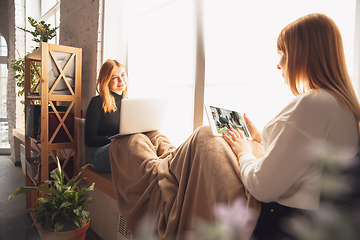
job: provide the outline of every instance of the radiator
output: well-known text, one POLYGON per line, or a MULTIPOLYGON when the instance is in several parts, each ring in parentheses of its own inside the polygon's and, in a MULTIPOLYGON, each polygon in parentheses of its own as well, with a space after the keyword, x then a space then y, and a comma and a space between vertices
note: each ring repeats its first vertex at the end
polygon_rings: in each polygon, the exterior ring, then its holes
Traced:
POLYGON ((134 238, 131 233, 129 229, 128 229, 122 216, 121 212, 119 212, 119 216, 118 233, 117 240, 123 240, 127 239, 130 240, 134 240, 134 238))

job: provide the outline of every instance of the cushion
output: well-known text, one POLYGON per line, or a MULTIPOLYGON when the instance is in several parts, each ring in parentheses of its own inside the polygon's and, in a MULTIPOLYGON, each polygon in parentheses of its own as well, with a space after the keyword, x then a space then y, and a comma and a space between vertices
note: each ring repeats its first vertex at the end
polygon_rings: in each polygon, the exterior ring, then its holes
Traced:
POLYGON ((86 146, 85 141, 85 118, 79 118, 75 117, 74 119, 75 135, 76 148, 76 152, 75 156, 76 166, 83 166, 88 163, 90 162, 90 149, 86 146))

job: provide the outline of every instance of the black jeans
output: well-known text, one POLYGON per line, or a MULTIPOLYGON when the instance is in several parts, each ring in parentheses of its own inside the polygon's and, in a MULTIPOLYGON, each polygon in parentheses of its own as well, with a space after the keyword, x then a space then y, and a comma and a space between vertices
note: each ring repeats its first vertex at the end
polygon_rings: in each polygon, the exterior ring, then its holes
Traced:
POLYGON ((283 206, 275 202, 269 203, 261 203, 261 212, 256 226, 252 236, 251 240, 291 240, 296 239, 295 235, 289 231, 289 228, 285 225, 288 220, 287 218, 293 217, 301 215, 303 217, 308 215, 309 211, 305 210, 283 206))

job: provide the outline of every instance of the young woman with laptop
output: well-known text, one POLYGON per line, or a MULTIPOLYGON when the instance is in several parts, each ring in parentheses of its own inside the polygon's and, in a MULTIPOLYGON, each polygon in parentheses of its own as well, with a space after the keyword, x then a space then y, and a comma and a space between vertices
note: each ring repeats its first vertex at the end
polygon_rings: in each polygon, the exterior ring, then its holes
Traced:
POLYGON ((124 66, 116 60, 106 60, 103 64, 100 70, 98 79, 97 80, 97 90, 99 94, 91 99, 86 112, 85 123, 85 140, 86 144, 90 149, 90 161, 94 166, 95 169, 103 172, 111 172, 108 148, 109 150, 110 141, 108 137, 119 133, 121 100, 127 96, 127 77, 124 66))

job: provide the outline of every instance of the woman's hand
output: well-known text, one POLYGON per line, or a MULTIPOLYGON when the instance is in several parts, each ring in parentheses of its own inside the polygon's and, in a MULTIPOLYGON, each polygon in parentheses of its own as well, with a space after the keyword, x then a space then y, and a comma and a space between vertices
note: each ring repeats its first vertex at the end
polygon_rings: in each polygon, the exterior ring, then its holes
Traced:
POLYGON ((238 160, 242 155, 248 153, 252 154, 252 149, 249 140, 245 138, 244 134, 243 133, 240 129, 235 130, 231 128, 232 129, 228 129, 228 131, 229 135, 223 134, 223 136, 225 140, 230 146, 237 157, 238 160))
POLYGON ((246 124, 251 136, 252 136, 253 140, 258 141, 256 142, 261 143, 261 133, 256 127, 244 113, 244 117, 246 124))

